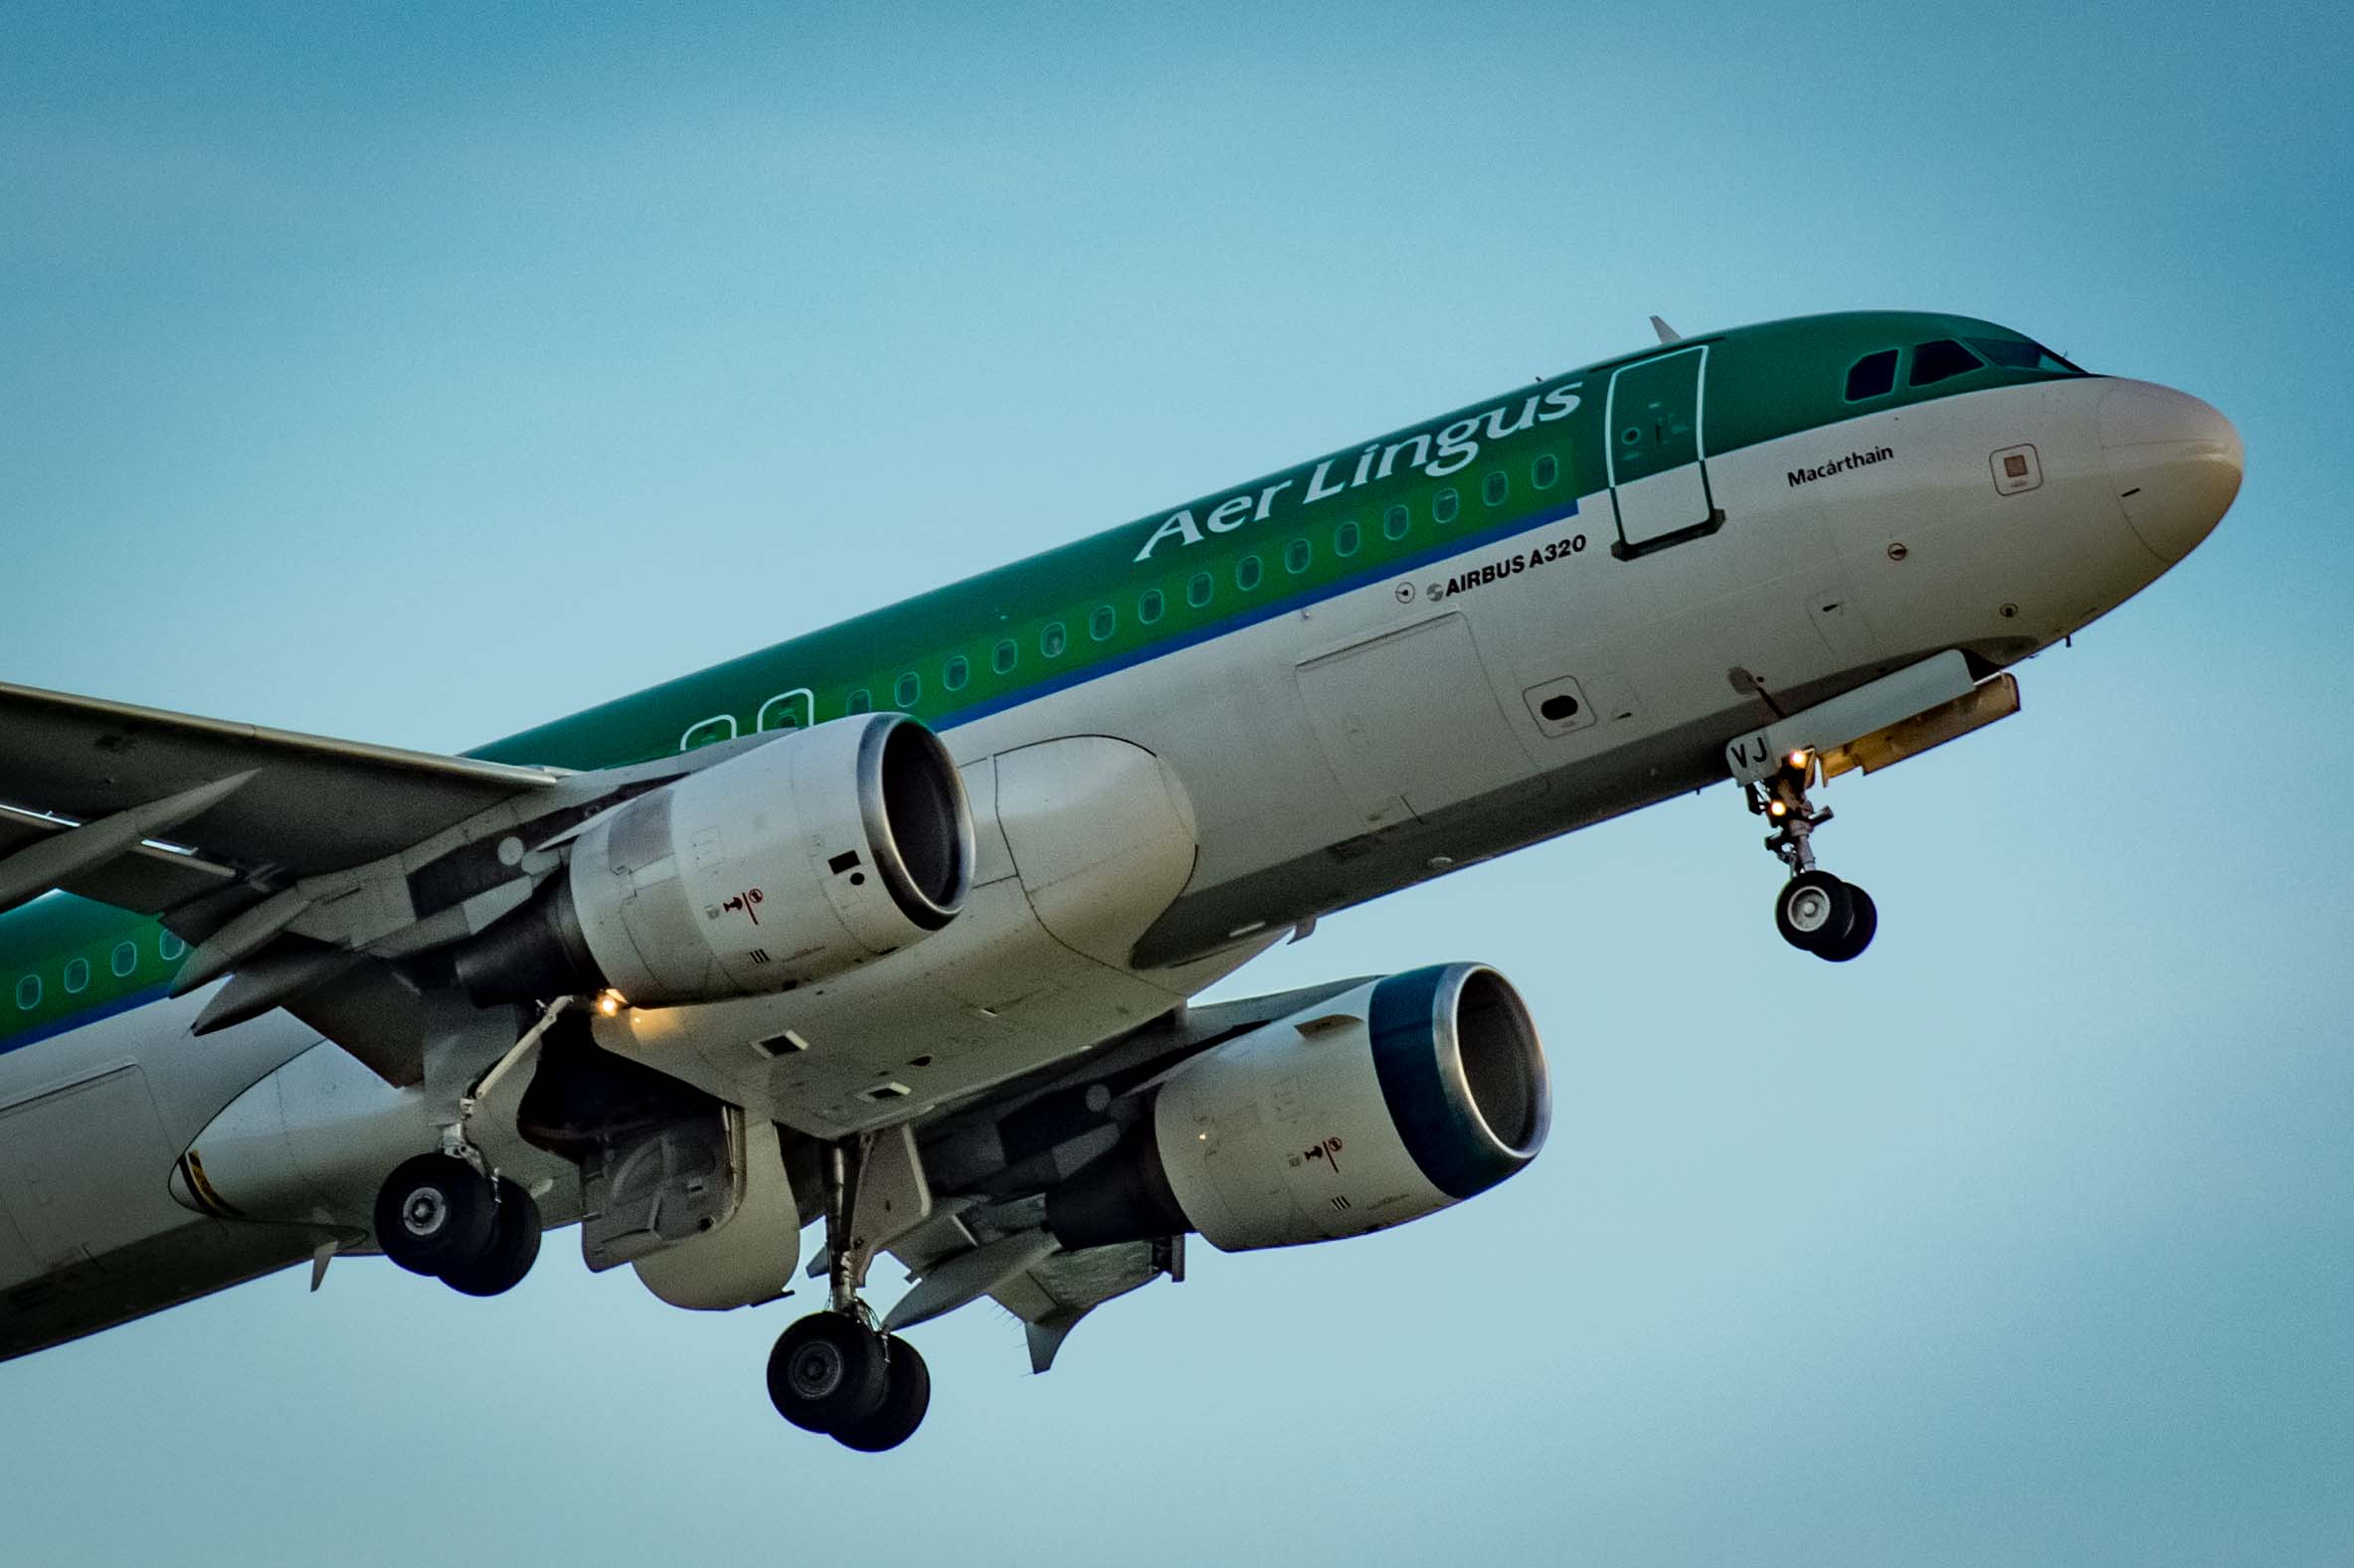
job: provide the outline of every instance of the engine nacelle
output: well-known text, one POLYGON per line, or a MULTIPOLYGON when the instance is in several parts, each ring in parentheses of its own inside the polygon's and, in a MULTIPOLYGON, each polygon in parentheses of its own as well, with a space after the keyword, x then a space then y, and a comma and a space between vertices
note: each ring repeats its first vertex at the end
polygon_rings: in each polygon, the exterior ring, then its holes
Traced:
POLYGON ((1550 1117, 1549 1077, 1538 1033, 1516 989, 1485 965, 1452 962, 1376 979, 1206 1051, 1177 1070, 1159 1090, 1143 1134, 1081 1171, 1048 1196, 1048 1228, 1067 1248, 1195 1231, 1224 1251, 1293 1245, 1359 1235, 1426 1215, 1485 1190, 1521 1169, 1539 1152, 1550 1117))
POLYGON ((960 776, 939 738, 903 714, 870 714, 832 721, 756 746, 630 802, 593 821, 575 842, 568 866, 532 903, 488 930, 455 958, 458 977, 479 1004, 613 988, 634 1004, 658 1005, 712 1001, 779 991, 896 950, 948 924, 965 903, 975 855, 974 825, 960 776))

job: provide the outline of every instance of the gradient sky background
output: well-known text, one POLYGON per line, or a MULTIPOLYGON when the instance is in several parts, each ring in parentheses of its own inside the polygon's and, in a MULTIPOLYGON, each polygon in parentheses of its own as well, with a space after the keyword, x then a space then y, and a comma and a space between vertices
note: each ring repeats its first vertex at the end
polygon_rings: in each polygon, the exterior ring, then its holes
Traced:
POLYGON ((2211 543, 2078 645, 2023 667, 2024 716, 1905 770, 1834 787, 1828 861, 1876 891, 1885 926, 1867 960, 1836 968, 1788 953, 1768 922, 1776 873, 1732 792, 1717 788, 1335 919, 1223 989, 1242 993, 1456 957, 1493 960, 1528 990, 1556 1064, 1553 1142, 1528 1175, 1435 1220, 1334 1248, 1224 1258, 1105 1308, 1032 1380, 1014 1323, 984 1307, 919 1330, 938 1394, 919 1438, 878 1462, 785 1429, 761 1392, 762 1358, 797 1307, 689 1315, 583 1268, 567 1234, 514 1295, 477 1304, 370 1260, 338 1264, 316 1300, 291 1273, 0 1369, 0 1556, 12 1563, 345 1561, 1871 1564, 2343 1564, 2354 1559, 2354 1017, 2346 361, 2350 24, 2330 6, 1959 7, 1928 21, 1879 6, 1340 10, 899 9, 873 23, 756 9, 10 5, 0 16, 0 678, 415 747, 455 750, 1552 371, 1642 346, 1652 310, 1689 332, 1835 307, 1954 308, 2015 324, 2095 369, 2165 380, 2216 402, 2246 436, 2247 488, 2211 543))

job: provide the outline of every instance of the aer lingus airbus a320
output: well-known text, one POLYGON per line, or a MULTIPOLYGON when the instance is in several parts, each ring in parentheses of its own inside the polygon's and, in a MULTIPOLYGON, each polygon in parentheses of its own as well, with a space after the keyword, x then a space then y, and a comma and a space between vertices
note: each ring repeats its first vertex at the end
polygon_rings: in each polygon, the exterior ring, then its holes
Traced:
POLYGON ((2167 387, 2086 372, 2009 328, 1943 314, 1853 312, 1678 339, 1532 385, 456 757, 421 754, 12 686, 0 688, 0 1355, 28 1352, 288 1265, 369 1250, 475 1297, 518 1283, 550 1226, 575 1225, 592 1271, 627 1265, 663 1301, 706 1310, 772 1302, 795 1280, 804 1225, 821 1221, 828 1307, 786 1327, 767 1369, 783 1417, 861 1451, 904 1442, 928 1407, 930 1374, 901 1330, 990 1296, 1025 1322, 1038 1370, 1087 1311, 1183 1265, 1188 1234, 1230 1251, 1337 1240, 1426 1216, 1517 1173, 1544 1143, 1550 1100, 1537 1025, 1503 974, 1459 961, 1210 1006, 1187 999, 1324 914, 1721 780, 1760 817, 1781 869, 1778 934, 1804 956, 1853 960, 1878 927, 1875 901, 1816 864, 1822 780, 1889 766, 2016 711, 2015 664, 2116 607, 2191 551, 2237 495, 2243 447, 2216 409, 2167 387), (860 1295, 884 1250, 916 1283, 879 1316, 860 1295))

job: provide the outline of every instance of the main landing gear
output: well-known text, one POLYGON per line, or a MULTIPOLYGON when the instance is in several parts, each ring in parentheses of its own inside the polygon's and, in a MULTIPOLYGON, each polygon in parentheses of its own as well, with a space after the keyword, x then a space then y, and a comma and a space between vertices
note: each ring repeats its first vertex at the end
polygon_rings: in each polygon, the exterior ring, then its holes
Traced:
POLYGON ((785 1331, 771 1354, 767 1376, 771 1400, 785 1419, 804 1430, 827 1434, 844 1446, 865 1453, 892 1449, 911 1437, 927 1411, 932 1385, 922 1356, 900 1336, 877 1333, 862 1308, 850 1311, 830 1309, 804 1316, 785 1331))
POLYGON ((833 1143, 825 1149, 822 1162, 826 1203, 825 1220, 829 1307, 793 1323, 778 1340, 769 1359, 767 1379, 771 1400, 785 1420, 804 1430, 829 1435, 846 1447, 863 1453, 893 1449, 913 1435, 928 1410, 932 1381, 922 1356, 905 1339, 880 1332, 859 1294, 872 1253, 864 1240, 851 1232, 862 1151, 856 1143, 833 1143))
POLYGON ((541 1244, 541 1215, 531 1195, 510 1179, 486 1175, 466 1159, 451 1152, 421 1154, 398 1165, 380 1190, 373 1213, 377 1245, 395 1264, 411 1272, 439 1278, 460 1293, 482 1298, 502 1294, 521 1282, 536 1260, 541 1244))
POLYGON ((1830 961, 1845 962, 1863 954, 1878 930, 1877 907, 1868 892, 1816 867, 1811 845, 1811 832, 1833 818, 1830 808, 1814 806, 1807 792, 1819 763, 1814 752, 1792 752, 1772 775, 1745 787, 1749 809, 1775 824, 1763 843, 1786 865, 1791 875, 1775 899, 1775 922, 1780 934, 1791 946, 1830 961))

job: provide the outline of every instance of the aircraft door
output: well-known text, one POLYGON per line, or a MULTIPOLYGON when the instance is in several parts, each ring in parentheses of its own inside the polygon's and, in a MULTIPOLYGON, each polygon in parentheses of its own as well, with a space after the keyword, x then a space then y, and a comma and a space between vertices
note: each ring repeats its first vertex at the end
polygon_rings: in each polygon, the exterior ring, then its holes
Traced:
POLYGON ((1704 406, 1708 346, 1694 345, 1620 367, 1612 373, 1607 392, 1605 419, 1607 469, 1619 534, 1612 553, 1623 560, 1715 532, 1724 520, 1714 499, 1706 464, 1704 406))

